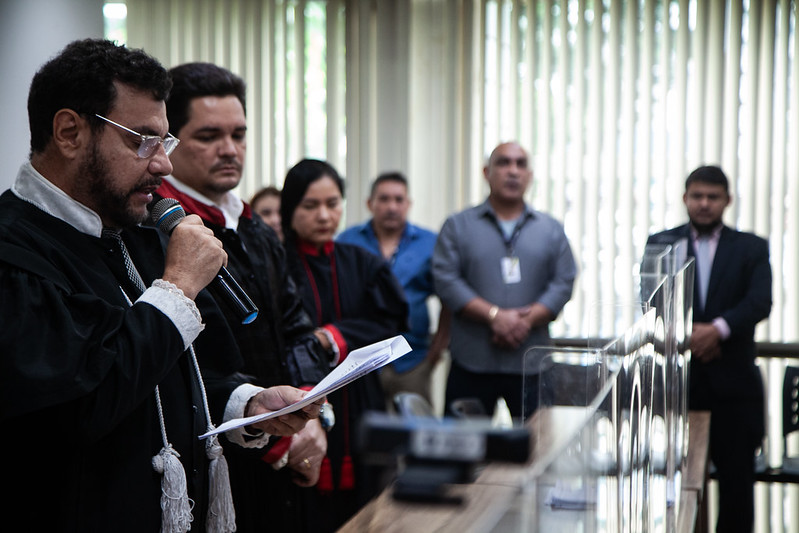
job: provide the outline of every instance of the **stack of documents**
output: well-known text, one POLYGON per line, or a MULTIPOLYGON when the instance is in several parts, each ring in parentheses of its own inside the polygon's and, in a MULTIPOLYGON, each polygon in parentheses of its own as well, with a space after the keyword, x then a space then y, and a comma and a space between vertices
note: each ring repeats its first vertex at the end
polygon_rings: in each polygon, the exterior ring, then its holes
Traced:
POLYGON ((249 417, 234 419, 220 425, 216 428, 200 436, 200 438, 206 438, 213 435, 296 411, 314 402, 332 392, 385 365, 392 362, 412 350, 403 336, 396 336, 350 352, 344 361, 333 370, 298 402, 290 405, 279 410, 249 417))

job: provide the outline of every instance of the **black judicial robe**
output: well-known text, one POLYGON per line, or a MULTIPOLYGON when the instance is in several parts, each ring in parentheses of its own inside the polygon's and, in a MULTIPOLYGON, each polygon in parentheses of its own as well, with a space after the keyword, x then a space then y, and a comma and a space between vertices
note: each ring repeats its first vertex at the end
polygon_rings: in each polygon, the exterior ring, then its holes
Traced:
MULTIPOLYGON (((28 531, 125 532, 159 531, 161 519, 161 478, 150 463, 162 446, 154 389, 159 385, 169 441, 178 452, 187 474, 190 497, 195 501, 192 530, 204 530, 207 466, 203 442, 196 437, 206 430, 199 387, 177 329, 165 315, 146 302, 128 306, 119 284, 135 298, 137 290, 128 283, 120 251, 106 240, 87 235, 7 191, 0 198, 0 418, 5 495, 0 499, 2 515, 18 517, 28 531)), ((197 298, 209 327, 196 342, 201 364, 209 369, 209 400, 220 414, 230 392, 241 380, 223 378, 241 361, 226 326, 213 317, 213 301, 197 298), (230 357, 217 362, 213 355, 223 352, 230 357)), ((132 228, 121 233, 146 285, 163 272, 164 258, 158 232, 148 228, 132 228)))
MULTIPOLYGON (((313 333, 315 327, 305 310, 294 283, 288 272, 284 249, 273 230, 251 212, 248 205, 240 218, 237 232, 225 227, 222 212, 179 191, 165 180, 157 191, 153 203, 164 197, 178 199, 186 213, 197 214, 223 244, 228 256, 227 269, 260 310, 258 316, 251 324, 242 324, 223 302, 220 306, 234 335, 243 359, 242 371, 251 383, 265 387, 283 384, 298 386, 313 385, 323 378, 329 370, 329 358, 313 333)), ((312 490, 297 486, 293 481, 291 469, 276 470, 261 458, 267 449, 248 449, 225 445, 239 533, 271 531, 305 531, 310 510, 303 506, 303 493, 312 490)), ((276 444, 278 438, 272 438, 269 446, 276 444)))
MULTIPOLYGON (((318 326, 330 324, 340 332, 350 351, 399 334, 408 330, 408 308, 402 287, 385 261, 357 246, 335 242, 332 256, 335 266, 335 288, 331 257, 324 252, 317 255, 299 252, 300 248, 293 244, 287 245, 287 254, 292 275, 296 282, 306 310, 318 326)), ((336 415, 336 424, 328 435, 328 455, 332 471, 332 492, 317 491, 314 531, 334 531, 384 487, 383 472, 378 468, 364 464, 359 456, 356 439, 357 429, 361 414, 368 410, 385 410, 385 401, 378 374, 373 372, 328 396, 336 415), (340 490, 342 477, 342 463, 346 455, 351 455, 355 477, 353 490, 340 490)), ((320 488, 323 484, 324 471, 320 480, 320 488)))
POLYGON ((304 308, 295 284, 288 272, 284 250, 273 230, 258 218, 241 216, 237 232, 203 220, 206 224, 223 243, 229 259, 227 268, 258 306, 260 314, 253 323, 246 325, 237 324, 235 319, 228 318, 244 359, 244 372, 254 376, 257 383, 264 385, 291 384, 297 387, 316 384, 324 377, 329 366, 329 358, 313 333, 315 327, 304 308))
POLYGON ((329 367, 326 354, 313 333, 315 327, 304 309, 295 284, 288 271, 285 251, 275 232, 258 217, 253 216, 248 204, 239 220, 238 231, 224 227, 224 215, 215 207, 206 205, 176 189, 166 179, 154 196, 153 205, 164 197, 178 200, 186 213, 199 215, 204 223, 223 244, 228 256, 227 269, 260 310, 257 317, 251 324, 242 324, 224 303, 219 304, 233 333, 243 358, 242 371, 252 377, 255 383, 263 387, 290 384, 296 387, 315 384, 325 376, 329 367))

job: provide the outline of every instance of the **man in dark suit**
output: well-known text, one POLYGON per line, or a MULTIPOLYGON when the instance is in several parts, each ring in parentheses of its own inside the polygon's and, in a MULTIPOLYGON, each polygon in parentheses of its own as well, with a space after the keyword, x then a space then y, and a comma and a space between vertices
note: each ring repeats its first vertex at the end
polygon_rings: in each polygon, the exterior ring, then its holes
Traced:
POLYGON ((689 394, 690 409, 711 410, 710 453, 718 475, 720 499, 716 532, 752 532, 754 520, 754 457, 764 435, 764 397, 762 379, 755 362, 754 326, 769 315, 772 303, 772 279, 767 241, 750 233, 739 232, 722 224, 723 211, 732 202, 725 173, 716 166, 703 166, 693 171, 687 179, 683 198, 690 223, 650 236, 647 244, 664 244, 687 238, 690 252, 696 258, 696 281, 694 285, 693 329, 690 342, 692 357, 689 394))

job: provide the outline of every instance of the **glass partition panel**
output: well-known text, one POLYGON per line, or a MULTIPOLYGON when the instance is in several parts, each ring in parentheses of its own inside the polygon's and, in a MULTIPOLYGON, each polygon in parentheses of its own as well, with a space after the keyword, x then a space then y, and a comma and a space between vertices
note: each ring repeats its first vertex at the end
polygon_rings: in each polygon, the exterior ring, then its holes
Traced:
POLYGON ((688 450, 688 434, 686 429, 688 422, 688 396, 691 354, 690 349, 690 338, 692 330, 693 316, 693 303, 695 264, 693 258, 689 258, 673 277, 673 294, 674 314, 672 318, 672 325, 673 329, 670 337, 673 343, 670 375, 674 376, 670 392, 670 397, 673 402, 672 408, 675 415, 674 423, 670 430, 670 441, 677 444, 675 460, 678 469, 682 469, 686 461, 688 450))
POLYGON ((668 421, 668 430, 669 442, 674 444, 675 457, 669 457, 670 464, 669 471, 678 473, 684 463, 687 452, 687 433, 685 429, 687 423, 688 401, 688 384, 690 364, 690 335, 692 328, 694 277, 695 267, 694 258, 688 255, 688 239, 681 239, 672 244, 647 245, 641 265, 641 292, 653 306, 661 307, 665 331, 665 342, 662 351, 667 367, 669 412, 672 416, 668 421), (654 302, 652 284, 645 281, 659 278, 663 274, 666 278, 665 297, 660 297, 658 302, 654 302))
MULTIPOLYGON (((620 531, 664 531, 667 514, 667 482, 662 468, 664 453, 665 402, 662 398, 664 389, 660 384, 662 369, 656 356, 655 344, 658 340, 660 319, 657 308, 653 307, 638 321, 622 335, 604 347, 607 355, 621 358, 620 371, 613 390, 616 441, 618 458, 617 465, 616 506, 619 522, 620 531)), ((660 292, 664 285, 656 293, 660 292)))
POLYGON ((654 479, 659 481, 663 475, 667 481, 668 502, 675 507, 675 515, 679 512, 682 472, 687 455, 688 385, 690 358, 688 347, 692 318, 694 261, 687 253, 688 247, 687 240, 683 239, 671 245, 648 245, 641 266, 641 295, 650 307, 656 310, 656 319, 653 366, 652 443, 652 464, 654 479))
POLYGON ((567 531, 571 533, 618 532, 675 532, 680 505, 681 473, 687 452, 687 395, 690 355, 694 263, 687 253, 687 241, 672 244, 648 247, 637 279, 640 301, 597 305, 594 323, 605 329, 586 336, 613 340, 582 348, 534 347, 527 351, 524 361, 524 405, 537 404, 537 409, 524 410, 523 418, 534 434, 534 460, 525 474, 522 490, 494 531, 567 531))
POLYGON ((607 496, 616 492, 617 451, 614 424, 615 403, 611 395, 621 366, 621 358, 608 356, 601 348, 568 348, 533 347, 525 355, 525 369, 538 369, 538 409, 528 420, 535 442, 534 462, 530 470, 529 480, 520 498, 525 504, 517 507, 514 516, 525 517, 519 521, 526 525, 518 531, 571 531, 578 532, 615 531, 618 520, 613 498, 607 496))
POLYGON ((518 499, 524 505, 516 505, 502 523, 506 528, 513 515, 519 531, 560 531, 581 532, 652 531, 661 530, 666 518, 665 480, 658 485, 652 481, 651 420, 652 414, 653 368, 656 313, 654 309, 646 312, 619 337, 602 348, 571 348, 535 347, 528 350, 525 359, 525 370, 538 370, 538 410, 527 420, 534 433, 535 453, 527 485, 518 499), (662 502, 651 509, 658 490, 663 491, 662 502), (650 528, 650 523, 661 527, 650 528))

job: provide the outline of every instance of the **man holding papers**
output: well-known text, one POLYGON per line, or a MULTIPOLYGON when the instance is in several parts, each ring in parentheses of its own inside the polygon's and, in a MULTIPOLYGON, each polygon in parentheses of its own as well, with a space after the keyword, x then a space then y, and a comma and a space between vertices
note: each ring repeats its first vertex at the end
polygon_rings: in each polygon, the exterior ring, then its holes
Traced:
POLYGON ((406 339, 400 335, 393 338, 384 340, 354 351, 350 353, 345 363, 340 365, 305 395, 302 400, 275 411, 250 417, 231 420, 202 436, 206 437, 294 412, 306 406, 325 398, 329 394, 377 369, 395 361, 402 356, 410 352, 411 348, 406 339))

